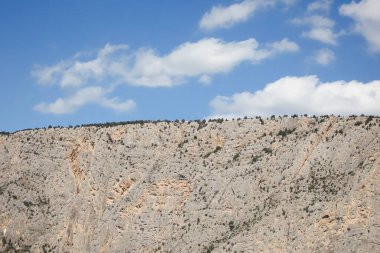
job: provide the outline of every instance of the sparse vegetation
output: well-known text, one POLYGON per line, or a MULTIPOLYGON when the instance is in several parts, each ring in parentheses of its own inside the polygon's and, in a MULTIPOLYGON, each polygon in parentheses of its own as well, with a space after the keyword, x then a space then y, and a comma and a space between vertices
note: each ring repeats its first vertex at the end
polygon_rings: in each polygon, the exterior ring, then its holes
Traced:
POLYGON ((208 158, 211 154, 219 152, 222 148, 223 147, 217 146, 214 150, 208 153, 204 156, 204 158, 208 158))
POLYGON ((235 227, 233 220, 232 222, 231 220, 228 224, 230 230, 232 231, 235 227))
POLYGON ((366 125, 373 120, 374 116, 368 116, 365 122, 365 126, 366 125))
MULTIPOLYGON (((44 252, 56 252, 61 250, 63 245, 69 249, 74 245, 80 251, 82 245, 78 244, 78 227, 72 224, 86 224, 88 231, 94 230, 92 240, 101 242, 95 246, 100 246, 108 235, 110 249, 135 252, 141 245, 141 238, 151 239, 152 231, 163 237, 148 248, 153 252, 165 252, 171 249, 182 252, 242 252, 244 240, 256 239, 265 244, 272 241, 272 236, 293 246, 308 235, 294 233, 298 228, 293 225, 306 226, 310 235, 323 230, 325 222, 338 229, 341 237, 357 239, 361 229, 366 234, 372 220, 368 220, 363 230, 359 222, 353 227, 347 217, 336 217, 334 212, 325 217, 329 206, 344 206, 352 198, 350 194, 361 192, 364 200, 351 209, 355 219, 361 219, 359 212, 367 215, 367 204, 372 202, 373 195, 365 191, 378 192, 375 174, 379 143, 377 139, 379 118, 375 117, 337 118, 329 119, 325 116, 304 119, 305 115, 300 115, 298 119, 275 117, 260 119, 239 118, 234 122, 219 119, 192 121, 177 120, 169 124, 149 125, 110 129, 91 128, 78 130, 60 130, 55 134, 54 128, 22 134, 4 133, 12 137, 0 136, 0 150, 2 157, 0 183, 0 195, 9 224, 0 244, 0 252, 28 252, 24 242, 33 243, 33 250, 44 252), (17 215, 21 215, 26 228, 25 233, 27 240, 22 241, 24 234, 15 234, 17 215), (116 239, 134 240, 126 250, 116 239), (99 222, 86 222, 92 217, 103 220, 101 226, 99 222), (73 149, 78 149, 78 155, 72 159, 70 155, 73 149), (348 224, 351 228, 350 238, 345 233, 348 224), (39 238, 34 243, 29 238, 39 238), (358 121, 360 127, 352 127, 358 121), (362 127, 371 130, 366 133, 362 127)), ((315 243, 320 245, 320 238, 315 237, 315 243)), ((346 215, 339 211, 336 216, 346 215)), ((329 236, 336 232, 330 230, 329 236)))
POLYGON ((270 148, 264 148, 263 151, 267 154, 272 154, 272 149, 270 148))
POLYGON ((240 155, 240 153, 236 153, 233 158, 233 161, 237 161, 239 159, 240 155))
POLYGON ((286 137, 288 135, 293 133, 296 129, 296 128, 291 129, 285 128, 284 130, 280 130, 277 135, 279 136, 286 137))
POLYGON ((261 155, 255 155, 257 156, 253 156, 251 162, 251 164, 256 163, 258 160, 259 162, 259 158, 260 160, 261 155))

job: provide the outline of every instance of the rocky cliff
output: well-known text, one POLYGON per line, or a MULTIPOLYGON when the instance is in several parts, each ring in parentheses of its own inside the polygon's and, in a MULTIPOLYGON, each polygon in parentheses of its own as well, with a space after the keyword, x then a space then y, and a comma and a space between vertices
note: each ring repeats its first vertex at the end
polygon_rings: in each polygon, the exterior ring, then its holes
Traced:
POLYGON ((0 252, 380 252, 380 119, 375 117, 291 117, 203 122, 165 122, 121 125, 109 127, 93 126, 73 128, 54 128, 22 131, 0 135, 0 252))

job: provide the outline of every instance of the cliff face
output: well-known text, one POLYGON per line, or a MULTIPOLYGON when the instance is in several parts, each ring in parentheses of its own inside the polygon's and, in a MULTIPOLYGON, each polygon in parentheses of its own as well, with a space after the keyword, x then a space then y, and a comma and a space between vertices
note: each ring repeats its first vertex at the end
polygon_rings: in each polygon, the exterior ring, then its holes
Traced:
POLYGON ((102 127, 58 128, 22 131, 9 135, 0 135, 0 252, 114 252, 380 252, 380 119, 363 117, 349 118, 328 117, 316 118, 278 118, 262 122, 257 119, 199 123, 155 123, 102 127))

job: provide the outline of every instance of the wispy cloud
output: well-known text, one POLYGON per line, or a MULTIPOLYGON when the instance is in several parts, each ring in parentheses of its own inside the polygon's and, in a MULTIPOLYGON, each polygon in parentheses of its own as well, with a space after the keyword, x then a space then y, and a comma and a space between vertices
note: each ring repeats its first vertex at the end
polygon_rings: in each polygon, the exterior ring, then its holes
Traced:
POLYGON ((256 40, 252 38, 247 40, 228 42, 214 38, 209 38, 194 42, 188 42, 180 45, 167 55, 161 56, 149 48, 141 48, 133 52, 125 44, 117 45, 108 44, 92 56, 86 55, 86 59, 82 59, 83 53, 79 53, 71 59, 60 62, 52 66, 36 66, 31 73, 40 85, 54 85, 71 94, 64 98, 59 98, 55 102, 38 104, 35 108, 39 112, 59 114, 75 112, 79 108, 87 104, 95 104, 118 111, 129 111, 136 106, 133 101, 119 102, 118 98, 107 99, 106 95, 112 95, 113 90, 120 84, 149 87, 170 87, 187 82, 191 78, 197 78, 201 84, 211 84, 213 75, 232 71, 235 67, 244 62, 258 63, 281 53, 290 52, 295 52, 299 49, 297 44, 286 39, 260 46, 256 40))
POLYGON ((335 22, 330 18, 328 16, 332 3, 332 0, 318 0, 312 2, 308 4, 306 14, 302 17, 296 18, 292 20, 292 24, 306 26, 309 28, 301 33, 302 37, 318 41, 322 43, 335 46, 338 45, 338 38, 346 33, 344 30, 338 32, 334 31, 335 22))
POLYGON ((329 65, 331 63, 336 59, 335 55, 333 51, 327 48, 324 48, 317 51, 316 52, 314 58, 315 62, 320 65, 325 66, 329 65))
POLYGON ((252 38, 247 40, 227 42, 214 38, 208 38, 193 42, 189 42, 182 44, 166 55, 160 56, 153 50, 149 48, 141 48, 134 52, 130 52, 127 45, 114 45, 108 44, 96 54, 95 59, 83 60, 75 59, 64 61, 52 66, 34 68, 32 75, 36 78, 38 83, 58 85, 63 88, 68 87, 79 87, 89 83, 96 84, 118 84, 122 83, 135 86, 156 87, 169 87, 186 82, 188 78, 199 78, 202 83, 209 83, 212 75, 229 72, 243 62, 257 63, 281 53, 290 52, 295 52, 299 49, 297 44, 287 39, 267 44, 260 47, 257 41, 252 38))
POLYGON ((126 61, 122 52, 127 52, 128 46, 123 44, 117 45, 107 44, 97 52, 95 58, 90 60, 81 60, 81 55, 86 55, 83 53, 78 53, 71 59, 62 61, 52 66, 35 66, 32 71, 32 76, 36 79, 39 84, 46 85, 52 85, 57 84, 62 87, 79 87, 90 81, 97 82, 103 81, 109 74, 112 68, 112 65, 122 63, 126 61))
POLYGON ((380 114, 380 80, 373 81, 368 83, 363 83, 356 81, 350 81, 322 82, 315 76, 305 76, 303 77, 285 77, 266 85, 263 89, 252 93, 248 92, 236 93, 229 97, 223 96, 217 96, 209 103, 212 109, 212 113, 211 117, 234 117, 264 115, 303 114, 307 113, 311 115, 332 114, 348 115, 351 114, 380 114))
POLYGON ((199 24, 199 28, 203 30, 211 30, 221 28, 228 28, 234 25, 245 21, 256 11, 263 8, 273 5, 275 1, 255 1, 248 0, 237 3, 227 6, 215 6, 203 16, 199 24))
POLYGON ((308 4, 307 9, 308 12, 322 12, 326 13, 329 12, 332 4, 332 0, 319 0, 312 2, 308 4))
POLYGON ((210 11, 206 12, 201 19, 199 23, 199 28, 202 30, 207 31, 224 28, 229 28, 235 25, 246 21, 256 12, 260 10, 272 7, 278 2, 282 2, 286 5, 292 5, 296 0, 244 0, 239 3, 235 3, 227 6, 218 5, 212 7, 210 11))
POLYGON ((362 34, 367 41, 372 51, 378 53, 380 52, 380 0, 363 0, 359 2, 350 2, 352 3, 342 5, 339 10, 341 15, 347 16, 352 18, 355 22, 355 28, 356 32, 362 34))
POLYGON ((43 103, 37 104, 34 108, 35 110, 43 113, 58 114, 64 114, 73 113, 81 107, 87 104, 95 104, 106 108, 110 108, 118 112, 125 112, 130 111, 134 109, 136 105, 133 100, 121 101, 115 97, 111 98, 107 98, 106 96, 108 92, 100 87, 85 87, 87 88, 80 89, 73 94, 65 98, 58 98, 55 102, 49 103, 43 103))
POLYGON ((307 26, 310 28, 306 31, 303 31, 301 35, 303 37, 321 42, 327 44, 332 45, 336 45, 338 44, 337 40, 342 33, 337 33, 333 31, 334 26, 335 24, 333 20, 329 18, 319 15, 311 15, 300 18, 296 18, 292 20, 292 24, 307 26))

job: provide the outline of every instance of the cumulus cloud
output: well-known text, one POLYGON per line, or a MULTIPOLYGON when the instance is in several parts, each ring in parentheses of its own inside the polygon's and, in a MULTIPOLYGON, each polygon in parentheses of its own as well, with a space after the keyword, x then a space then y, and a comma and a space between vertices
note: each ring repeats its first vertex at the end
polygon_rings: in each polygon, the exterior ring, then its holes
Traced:
POLYGON ((273 54, 280 52, 296 52, 299 50, 299 46, 294 42, 290 41, 289 40, 285 38, 285 39, 271 43, 267 44, 270 46, 268 46, 270 50, 273 54))
POLYGON ((306 16, 302 18, 297 18, 292 20, 292 23, 298 25, 305 25, 309 26, 309 30, 302 32, 301 36, 307 38, 321 42, 327 44, 334 45, 338 45, 337 40, 342 33, 336 33, 332 30, 335 24, 334 21, 326 17, 319 15, 312 15, 310 16, 306 16))
POLYGON ((359 2, 350 2, 352 3, 342 5, 339 10, 341 15, 347 16, 352 18, 355 22, 355 29, 358 33, 362 34, 367 41, 372 51, 379 53, 380 51, 380 0, 363 0, 359 2))
POLYGON ((223 96, 217 96, 209 103, 212 109, 212 113, 211 117, 236 117, 263 115, 306 114, 314 115, 331 114, 341 115, 360 114, 367 114, 380 115, 380 80, 373 81, 368 83, 363 83, 356 81, 349 81, 322 82, 315 76, 305 76, 303 77, 285 77, 266 85, 263 89, 252 93, 248 92, 236 93, 229 97, 223 96))
POLYGON ((284 52, 295 52, 299 49, 297 44, 287 39, 267 44, 260 47, 257 41, 253 38, 241 41, 226 42, 215 38, 208 38, 193 42, 189 42, 182 44, 166 55, 160 56, 153 50, 149 48, 141 48, 134 52, 130 52, 127 45, 107 45, 97 53, 94 59, 81 60, 76 58, 71 60, 61 62, 55 65, 46 67, 37 67, 31 72, 40 84, 56 84, 63 88, 68 87, 79 87, 90 83, 105 84, 118 84, 122 83, 135 86, 156 87, 169 87, 186 82, 190 78, 198 78, 201 83, 210 83, 213 74, 227 73, 243 62, 259 63, 263 60, 284 52))
POLYGON ((199 23, 199 27, 201 30, 208 31, 216 29, 224 28, 228 28, 236 24, 244 22, 250 18, 255 12, 266 8, 274 6, 277 2, 281 2, 287 5, 294 4, 295 0, 245 0, 239 3, 235 3, 228 6, 224 6, 218 5, 211 8, 211 10, 205 13, 199 23))
POLYGON ((330 10, 332 4, 332 0, 318 0, 312 2, 308 4, 306 14, 302 17, 293 19, 292 23, 297 25, 308 26, 308 29, 301 33, 301 37, 307 38, 309 39, 318 41, 325 44, 333 45, 337 45, 339 37, 347 33, 343 30, 338 32, 334 31, 335 22, 332 19, 328 18, 328 13, 330 10))
POLYGON ((189 78, 195 77, 200 79, 201 83, 209 82, 212 75, 220 73, 228 73, 238 65, 244 62, 254 62, 256 63, 280 53, 287 52, 293 52, 298 48, 297 44, 286 39, 260 47, 258 43, 255 39, 250 39, 241 41, 225 42, 219 39, 213 38, 209 38, 191 43, 184 43, 167 55, 163 56, 159 56, 152 50, 140 50, 134 59, 134 62, 130 68, 121 68, 120 74, 125 77, 125 82, 134 85, 146 86, 150 87, 163 86, 167 87, 183 83, 189 78))
POLYGON ((327 66, 328 65, 336 59, 335 55, 333 51, 327 48, 324 48, 317 51, 314 58, 315 62, 323 66, 327 66))
POLYGON ((87 87, 77 91, 71 96, 64 98, 58 98, 55 102, 51 103, 43 103, 37 104, 34 108, 35 110, 43 113, 60 114, 66 114, 75 112, 79 108, 87 104, 95 104, 121 112, 131 111, 135 107, 135 103, 133 100, 129 100, 121 102, 118 98, 106 98, 107 91, 99 87, 87 87))
POLYGON ((246 61, 251 61, 257 55, 258 44, 255 39, 250 39, 242 41, 232 42, 225 42, 221 40, 213 38, 208 38, 192 43, 188 42, 181 45, 165 56, 159 56, 152 49, 139 50, 135 56, 131 68, 121 67, 119 74, 125 77, 125 82, 134 85, 146 86, 150 87, 165 86, 167 87, 182 83, 188 78, 195 77, 200 77, 204 75, 210 76, 219 73, 226 73, 230 71, 238 65, 246 61))
POLYGON ((106 97, 120 84, 149 87, 169 87, 186 82, 190 78, 197 78, 201 84, 211 84, 213 75, 221 73, 227 73, 243 62, 259 63, 263 60, 284 52, 295 52, 299 49, 297 44, 287 39, 259 46, 258 42, 253 38, 241 41, 226 42, 215 38, 208 38, 193 42, 189 42, 182 44, 166 55, 160 56, 153 50, 149 48, 141 48, 132 52, 126 44, 115 45, 109 44, 92 55, 82 53, 78 53, 71 59, 63 61, 51 66, 36 66, 32 71, 32 75, 40 85, 55 85, 63 90, 68 91, 72 94, 65 98, 59 98, 55 102, 38 104, 35 108, 39 112, 57 114, 72 113, 82 106, 88 104, 95 104, 121 112, 130 111, 136 104, 131 100, 120 102, 115 98, 110 99, 106 97))

